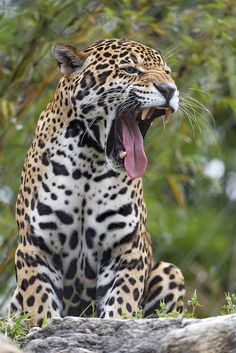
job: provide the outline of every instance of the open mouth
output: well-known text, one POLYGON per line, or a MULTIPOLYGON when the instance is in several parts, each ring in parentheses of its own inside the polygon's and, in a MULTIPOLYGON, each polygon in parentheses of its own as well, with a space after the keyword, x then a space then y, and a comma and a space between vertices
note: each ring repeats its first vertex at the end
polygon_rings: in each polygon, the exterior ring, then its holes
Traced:
POLYGON ((153 120, 161 116, 167 121, 170 119, 173 111, 171 107, 154 107, 150 108, 140 108, 130 111, 126 110, 121 112, 118 111, 116 119, 114 120, 108 137, 106 154, 110 157, 123 164, 128 176, 134 179, 141 177, 145 172, 147 165, 147 158, 144 149, 144 138, 153 120))

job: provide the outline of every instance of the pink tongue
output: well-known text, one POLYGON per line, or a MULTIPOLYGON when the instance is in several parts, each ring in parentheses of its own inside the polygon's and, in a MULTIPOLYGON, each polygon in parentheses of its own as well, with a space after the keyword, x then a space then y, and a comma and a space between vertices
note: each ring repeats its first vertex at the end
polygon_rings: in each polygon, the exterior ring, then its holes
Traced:
POLYGON ((127 174, 132 178, 138 178, 142 176, 147 166, 147 158, 144 149, 143 142, 143 138, 137 123, 135 119, 129 118, 131 119, 122 119, 122 139, 123 145, 127 154, 124 160, 124 164, 127 174))

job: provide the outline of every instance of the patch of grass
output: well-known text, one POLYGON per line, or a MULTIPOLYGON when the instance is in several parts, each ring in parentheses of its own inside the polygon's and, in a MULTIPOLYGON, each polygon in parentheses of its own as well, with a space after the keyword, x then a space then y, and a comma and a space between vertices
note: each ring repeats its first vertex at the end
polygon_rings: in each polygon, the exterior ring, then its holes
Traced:
POLYGON ((195 318, 195 312, 197 307, 201 307, 201 305, 198 300, 198 297, 196 289, 195 290, 192 296, 188 301, 187 303, 190 310, 189 312, 188 310, 184 313, 184 317, 195 318))
POLYGON ((195 290, 192 296, 188 301, 187 304, 188 304, 188 308, 186 311, 182 312, 180 312, 175 309, 173 311, 169 312, 168 313, 168 309, 164 301, 160 302, 160 309, 157 309, 156 312, 157 317, 162 318, 169 318, 167 317, 174 318, 180 317, 189 318, 193 318, 197 317, 195 315, 196 308, 201 306, 198 300, 198 298, 196 290, 195 290))
POLYGON ((130 315, 128 312, 124 311, 122 311, 122 319, 143 319, 144 317, 144 313, 142 309, 143 308, 139 308, 132 316, 131 318, 130 315))
POLYGON ((160 309, 158 309, 156 310, 156 314, 158 318, 167 318, 169 317, 176 318, 183 314, 178 311, 174 309, 173 311, 169 312, 168 313, 168 309, 165 302, 163 301, 161 301, 160 304, 160 309))
POLYGON ((96 317, 96 306, 95 301, 92 301, 81 313, 79 316, 80 317, 84 317, 84 313, 85 315, 86 313, 91 306, 92 312, 91 317, 94 318, 96 317))
POLYGON ((32 325, 30 323, 29 318, 31 315, 31 313, 27 313, 22 315, 18 317, 14 316, 6 318, 2 317, 0 317, 0 332, 2 333, 13 340, 14 342, 20 346, 21 346, 32 325))
POLYGON ((135 319, 143 319, 144 317, 144 313, 142 309, 140 307, 137 311, 137 312, 134 313, 132 318, 135 319))
POLYGON ((122 315, 121 313, 122 319, 127 320, 125 319, 129 319, 128 313, 126 311, 122 311, 122 315))
POLYGON ((222 307, 221 311, 221 315, 227 315, 236 313, 236 295, 235 293, 229 294, 231 293, 225 293, 225 303, 222 307))
MULTIPOLYGON (((191 298, 187 301, 188 306, 188 310, 181 312, 175 309, 170 312, 165 302, 163 301, 160 302, 160 308, 155 311, 156 316, 159 318, 176 318, 180 317, 189 318, 196 318, 195 314, 196 308, 201 306, 200 302, 199 304, 197 293, 196 290, 195 290, 191 298)), ((132 319, 140 319, 144 318, 144 313, 141 307, 138 311, 133 314, 132 319)), ((122 319, 126 319, 130 318, 130 316, 126 311, 122 311, 122 319)), ((236 309, 236 305, 235 303, 235 307, 236 309)), ((235 298, 236 300, 236 295, 235 298)))

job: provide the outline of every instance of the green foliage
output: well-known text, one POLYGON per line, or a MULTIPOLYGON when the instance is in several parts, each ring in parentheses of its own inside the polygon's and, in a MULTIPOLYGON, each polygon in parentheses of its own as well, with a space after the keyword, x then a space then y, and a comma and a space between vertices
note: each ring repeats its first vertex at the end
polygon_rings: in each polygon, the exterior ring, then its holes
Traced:
POLYGON ((27 313, 18 317, 10 317, 8 318, 0 317, 0 332, 4 334, 10 338, 14 341, 19 345, 23 344, 24 339, 28 333, 31 326, 30 326, 28 318, 29 318, 31 314, 27 313))
POLYGON ((159 318, 175 318, 180 317, 183 315, 180 312, 174 309, 173 311, 169 312, 168 313, 168 309, 164 301, 161 301, 160 305, 160 309, 157 309, 156 312, 156 316, 159 318))
POLYGON ((226 303, 222 306, 221 315, 227 315, 236 313, 236 295, 235 293, 229 294, 231 293, 225 293, 225 299, 226 303))
POLYGON ((183 271, 189 292, 197 288, 202 305, 197 315, 204 316, 219 312, 224 292, 235 292, 236 280, 235 265, 236 253, 235 223, 236 177, 235 139, 236 123, 236 63, 235 59, 236 45, 236 8, 233 0, 211 0, 207 1, 199 0, 164 1, 144 0, 99 1, 71 0, 20 0, 4 9, 4 1, 0 8, 1 23, 0 56, 0 214, 0 309, 6 312, 6 304, 14 285, 13 263, 17 237, 17 231, 14 218, 14 206, 24 159, 32 138, 38 117, 42 109, 53 96, 60 74, 50 52, 54 41, 64 41, 83 49, 96 40, 105 37, 126 37, 160 49, 172 70, 180 91, 181 108, 174 119, 164 127, 160 120, 155 121, 145 141, 149 164, 144 180, 145 196, 148 212, 148 226, 153 238, 154 253, 157 260, 162 259, 176 263, 183 271), (221 165, 221 173, 215 174, 208 171, 215 162, 221 165))
POLYGON ((169 312, 165 302, 163 301, 160 302, 160 308, 156 310, 156 313, 157 317, 162 318, 176 318, 180 317, 189 318, 195 318, 196 316, 196 308, 201 306, 198 300, 197 292, 195 289, 194 292, 192 296, 187 302, 188 306, 182 313, 175 309, 173 311, 169 312))
POLYGON ((133 314, 133 319, 142 319, 144 316, 143 310, 140 308, 133 314))
POLYGON ((87 313, 90 308, 92 309, 92 314, 89 316, 93 318, 96 317, 96 306, 95 301, 92 301, 81 313, 79 316, 82 317, 86 316, 87 313))
POLYGON ((185 317, 190 317, 194 318, 195 316, 196 309, 197 307, 201 307, 201 305, 198 300, 197 292, 195 289, 194 292, 192 296, 188 301, 188 307, 189 307, 187 312, 186 313, 185 317))

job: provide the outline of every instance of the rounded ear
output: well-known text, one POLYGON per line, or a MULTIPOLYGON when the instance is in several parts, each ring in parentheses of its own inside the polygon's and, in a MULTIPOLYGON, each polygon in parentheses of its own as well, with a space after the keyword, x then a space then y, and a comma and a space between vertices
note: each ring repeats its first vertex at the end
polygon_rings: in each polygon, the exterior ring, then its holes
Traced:
POLYGON ((78 69, 82 67, 85 61, 88 56, 88 54, 81 51, 68 44, 59 42, 59 43, 54 44, 52 48, 52 54, 53 56, 57 61, 62 73, 66 75, 67 75, 78 69))

